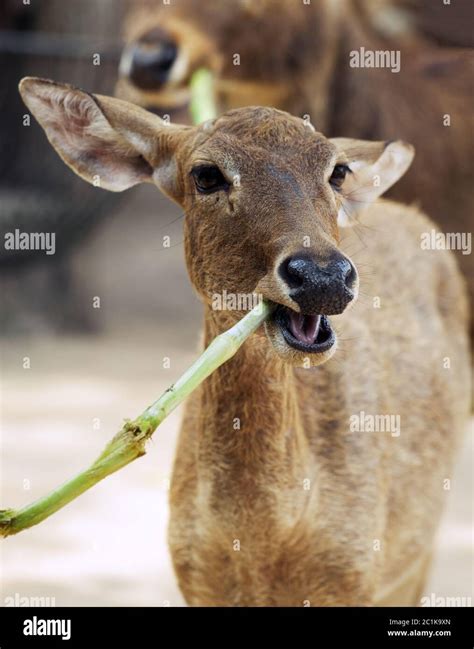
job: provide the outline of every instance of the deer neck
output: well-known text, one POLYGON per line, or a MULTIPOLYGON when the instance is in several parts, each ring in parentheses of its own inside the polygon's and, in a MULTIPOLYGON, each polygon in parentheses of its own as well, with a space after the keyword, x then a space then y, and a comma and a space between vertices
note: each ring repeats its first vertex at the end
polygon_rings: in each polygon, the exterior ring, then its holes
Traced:
MULTIPOLYGON (((258 489, 259 484, 274 488, 277 481, 288 482, 288 474, 300 471, 305 462, 306 439, 301 427, 294 373, 292 368, 275 357, 265 336, 260 333, 251 335, 232 359, 216 370, 204 383, 200 394, 199 437, 199 454, 198 461, 203 471, 213 482, 229 482, 236 491, 237 485, 251 481, 253 489, 258 489)), ((209 308, 205 316, 205 346, 209 344, 214 337, 231 326, 224 313, 213 311, 209 308)))

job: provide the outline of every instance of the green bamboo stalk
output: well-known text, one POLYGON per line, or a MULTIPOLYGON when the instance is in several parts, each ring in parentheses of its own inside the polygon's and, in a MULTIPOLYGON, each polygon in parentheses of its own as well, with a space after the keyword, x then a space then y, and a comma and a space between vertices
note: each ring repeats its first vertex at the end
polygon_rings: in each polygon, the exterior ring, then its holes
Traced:
MULTIPOLYGON (((163 420, 207 377, 235 354, 246 338, 258 328, 270 314, 272 308, 269 303, 261 302, 232 328, 215 338, 204 352, 176 383, 166 390, 164 394, 133 421, 125 421, 123 427, 107 445, 102 453, 91 466, 44 497, 18 510, 9 509, 0 511, 0 537, 7 537, 38 524, 62 508, 103 479, 146 453, 146 443, 163 420)), ((197 70, 191 82, 192 97, 191 106, 191 114, 196 124, 216 116, 211 73, 206 70, 197 70)))
POLYGON ((190 86, 191 91, 190 112, 194 123, 198 124, 216 116, 216 112, 213 79, 212 73, 206 69, 199 69, 192 75, 190 86))
POLYGON ((202 354, 166 392, 134 420, 125 422, 122 428, 107 445, 102 453, 91 466, 44 497, 19 510, 0 510, 0 537, 10 536, 38 524, 62 508, 103 479, 145 454, 147 442, 158 427, 175 408, 211 374, 234 355, 243 343, 264 321, 272 311, 272 305, 263 301, 230 329, 216 337, 202 354))

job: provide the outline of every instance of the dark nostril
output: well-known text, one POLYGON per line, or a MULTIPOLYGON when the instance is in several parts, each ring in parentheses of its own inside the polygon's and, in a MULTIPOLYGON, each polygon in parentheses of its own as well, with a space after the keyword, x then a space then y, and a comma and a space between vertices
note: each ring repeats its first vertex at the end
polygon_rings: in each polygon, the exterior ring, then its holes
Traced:
POLYGON ((168 79, 170 71, 177 57, 177 45, 169 40, 152 45, 139 43, 133 47, 131 54, 131 61, 129 75, 131 81, 137 86, 143 89, 155 89, 165 83, 168 79))
POLYGON ((348 259, 344 259, 341 263, 341 269, 343 280, 345 285, 348 289, 352 289, 354 285, 356 278, 356 272, 354 267, 352 263, 348 259))
POLYGON ((281 263, 279 269, 279 274, 291 289, 298 288, 303 285, 305 276, 305 270, 307 263, 307 261, 301 258, 288 258, 281 263))
POLYGON ((158 67, 163 71, 169 71, 175 61, 177 57, 177 46, 173 43, 169 42, 167 43, 163 43, 156 58, 154 65, 158 67))

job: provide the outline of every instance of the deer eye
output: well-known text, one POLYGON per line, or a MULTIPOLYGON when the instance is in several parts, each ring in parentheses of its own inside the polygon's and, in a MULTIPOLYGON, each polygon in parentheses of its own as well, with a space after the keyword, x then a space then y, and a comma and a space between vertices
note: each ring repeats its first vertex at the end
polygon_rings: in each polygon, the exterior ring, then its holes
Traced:
POLYGON ((229 188, 229 184, 217 166, 211 165, 200 165, 192 169, 191 174, 193 176, 196 187, 199 193, 207 194, 222 190, 226 190, 229 188))
POLYGON ((341 188, 347 173, 351 173, 350 169, 347 165, 343 164, 337 164, 334 168, 331 176, 329 182, 333 187, 337 189, 341 188))

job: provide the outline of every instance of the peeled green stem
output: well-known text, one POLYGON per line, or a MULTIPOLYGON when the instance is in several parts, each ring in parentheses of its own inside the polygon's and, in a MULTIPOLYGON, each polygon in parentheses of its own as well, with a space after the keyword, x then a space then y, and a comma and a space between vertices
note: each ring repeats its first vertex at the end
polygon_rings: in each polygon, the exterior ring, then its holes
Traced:
POLYGON ((216 112, 214 92, 214 87, 212 73, 206 69, 199 69, 193 74, 190 85, 191 93, 190 112, 194 123, 199 124, 216 116, 216 112))
MULTIPOLYGON (((133 421, 126 421, 122 428, 108 444, 102 453, 90 467, 62 485, 46 496, 19 510, 0 510, 0 536, 6 537, 38 524, 50 516, 109 475, 117 471, 145 453, 146 443, 163 420, 207 377, 235 354, 246 338, 260 326, 271 312, 272 307, 263 301, 228 331, 216 337, 196 362, 155 402, 133 421)), ((212 75, 209 71, 202 69, 194 74, 191 83, 192 99, 190 108, 194 122, 198 123, 214 117, 216 113, 214 102, 212 75)))
POLYGON ((91 466, 44 497, 19 510, 0 510, 0 536, 6 537, 27 529, 41 522, 102 480, 144 454, 146 444, 156 429, 173 410, 212 373, 235 354, 247 337, 257 329, 271 313, 273 306, 263 301, 230 329, 216 337, 202 354, 191 366, 164 394, 133 421, 126 421, 122 428, 108 444, 102 453, 91 466))

